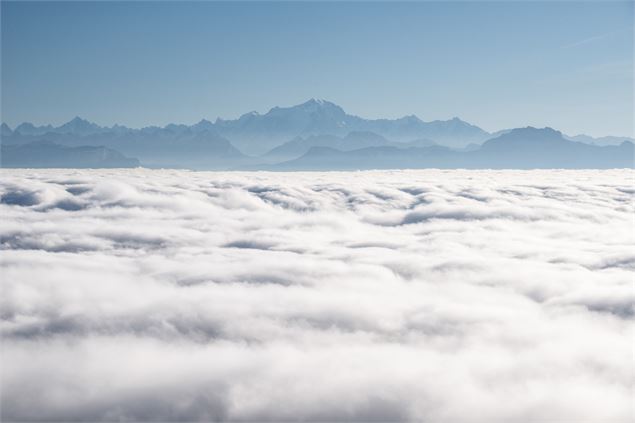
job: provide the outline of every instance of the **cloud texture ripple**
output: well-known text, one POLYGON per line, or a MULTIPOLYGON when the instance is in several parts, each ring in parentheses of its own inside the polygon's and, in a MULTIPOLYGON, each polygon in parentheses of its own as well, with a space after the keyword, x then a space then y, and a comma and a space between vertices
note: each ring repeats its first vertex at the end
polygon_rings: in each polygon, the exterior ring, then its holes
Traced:
POLYGON ((630 421, 632 415, 633 272, 635 268, 632 171, 406 171, 306 173, 216 173, 171 171, 3 170, 0 185, 0 239, 2 251, 2 420, 92 421, 111 420, 174 421, 219 420, 402 421, 630 421))

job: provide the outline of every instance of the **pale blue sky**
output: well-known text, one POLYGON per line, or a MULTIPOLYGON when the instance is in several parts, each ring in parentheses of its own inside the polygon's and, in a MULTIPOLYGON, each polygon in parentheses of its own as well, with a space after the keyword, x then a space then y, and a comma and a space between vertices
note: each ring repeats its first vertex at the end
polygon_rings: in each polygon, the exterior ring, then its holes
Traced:
POLYGON ((91 2, 2 2, 2 120, 13 126, 22 121, 59 124, 78 115, 104 125, 118 123, 135 127, 173 122, 192 123, 202 119, 233 118, 251 110, 265 112, 272 106, 298 104, 312 97, 334 101, 350 113, 366 117, 395 117, 414 113, 425 120, 459 117, 491 131, 514 126, 552 126, 570 134, 633 135, 633 2, 411 2, 407 3, 211 2, 91 2))

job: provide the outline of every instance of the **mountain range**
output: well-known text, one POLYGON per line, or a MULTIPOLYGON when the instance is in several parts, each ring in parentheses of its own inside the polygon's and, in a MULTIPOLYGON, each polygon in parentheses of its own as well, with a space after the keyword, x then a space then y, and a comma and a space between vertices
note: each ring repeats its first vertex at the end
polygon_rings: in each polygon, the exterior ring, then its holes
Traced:
MULTIPOLYGON (((90 156, 85 149, 82 154, 74 154, 72 148, 99 148, 119 154, 123 158, 136 157, 142 165, 152 167, 181 167, 199 169, 273 168, 278 169, 307 168, 466 167, 572 167, 613 167, 609 159, 600 159, 607 155, 625 153, 633 139, 625 137, 607 137, 595 138, 585 135, 568 136, 549 128, 542 129, 530 128, 507 129, 492 133, 459 119, 424 121, 413 115, 395 119, 366 119, 346 113, 340 106, 328 101, 312 99, 304 103, 289 107, 274 107, 264 114, 249 112, 233 120, 217 119, 213 122, 204 119, 193 125, 169 124, 163 127, 151 126, 137 129, 116 125, 110 127, 100 126, 79 117, 57 127, 50 125, 38 126, 25 122, 12 129, 3 123, 1 127, 2 145, 2 166, 7 167, 22 163, 36 163, 27 157, 16 159, 20 154, 44 158, 37 150, 57 148, 57 156, 65 154, 74 159, 66 164, 86 167, 81 158, 90 156), (515 158, 522 151, 524 160, 515 158)), ((91 166, 99 166, 98 162, 86 159, 91 166)), ((625 162, 616 159, 615 164, 625 162)))
POLYGON ((74 147, 63 146, 47 141, 36 141, 21 145, 2 145, 0 151, 0 160, 2 167, 11 168, 129 168, 141 166, 137 159, 126 157, 119 152, 108 148, 88 146, 74 147))
POLYGON ((548 128, 538 128, 528 127, 514 129, 487 141, 478 149, 461 151, 441 146, 399 148, 392 146, 380 146, 344 151, 329 147, 312 147, 301 157, 266 167, 270 170, 360 170, 367 169, 420 168, 526 169, 549 168, 633 168, 635 151, 633 142, 623 141, 620 145, 598 146, 567 140, 561 132, 548 128))

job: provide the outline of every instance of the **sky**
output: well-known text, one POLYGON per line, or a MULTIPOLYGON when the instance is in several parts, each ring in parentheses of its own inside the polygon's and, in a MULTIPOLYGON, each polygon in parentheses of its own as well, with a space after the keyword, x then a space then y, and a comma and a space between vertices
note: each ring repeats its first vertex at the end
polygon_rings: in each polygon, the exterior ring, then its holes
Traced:
POLYGON ((263 113, 272 107, 299 104, 310 98, 326 99, 343 107, 347 112, 368 118, 395 117, 415 114, 425 121, 460 117, 489 131, 522 126, 550 126, 571 134, 634 136, 633 75, 633 2, 371 2, 1 2, 2 41, 2 120, 13 127, 22 122, 61 124, 78 115, 103 125, 122 124, 133 127, 197 122, 201 119, 234 118, 253 110, 263 113))

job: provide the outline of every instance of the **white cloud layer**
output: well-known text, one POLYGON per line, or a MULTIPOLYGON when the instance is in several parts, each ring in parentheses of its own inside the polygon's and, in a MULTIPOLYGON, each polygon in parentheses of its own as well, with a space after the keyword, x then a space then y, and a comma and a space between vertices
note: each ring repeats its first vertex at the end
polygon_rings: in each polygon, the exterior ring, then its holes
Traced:
POLYGON ((231 420, 392 421, 405 420, 467 422, 590 421, 632 421, 634 277, 633 171, 416 171, 329 173, 202 173, 174 171, 3 170, 1 179, 0 230, 2 250, 2 420, 133 420, 158 421, 231 420))

